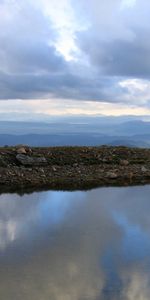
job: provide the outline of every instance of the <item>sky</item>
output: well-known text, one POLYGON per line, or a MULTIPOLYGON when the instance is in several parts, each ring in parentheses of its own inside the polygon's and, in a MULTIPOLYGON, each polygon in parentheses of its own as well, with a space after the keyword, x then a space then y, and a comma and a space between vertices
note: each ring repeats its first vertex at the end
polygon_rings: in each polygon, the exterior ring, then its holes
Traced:
POLYGON ((150 2, 146 0, 82 0, 78 1, 72 0, 0 0, 0 119, 19 118, 27 119, 29 115, 34 117, 40 115, 62 115, 81 114, 93 115, 97 114, 112 115, 150 115, 150 41, 149 37, 150 29, 149 17, 150 13, 150 2))

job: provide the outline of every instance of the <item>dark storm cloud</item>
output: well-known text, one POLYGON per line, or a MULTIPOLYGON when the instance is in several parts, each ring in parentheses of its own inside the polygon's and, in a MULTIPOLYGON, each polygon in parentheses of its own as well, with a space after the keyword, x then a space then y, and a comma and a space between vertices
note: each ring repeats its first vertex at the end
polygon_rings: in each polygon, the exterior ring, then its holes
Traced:
MULTIPOLYGON (((112 89, 114 89, 114 81, 110 78, 101 77, 97 80, 96 78, 85 78, 68 73, 60 73, 33 74, 20 74, 10 75, 0 72, 0 91, 1 89, 0 99, 25 99, 48 98, 51 96, 55 98, 62 98, 80 100, 93 100, 98 101, 101 99, 105 100, 109 102, 118 101, 117 99, 115 100, 112 99, 112 89)), ((115 91, 120 95, 125 88, 117 88, 117 86, 115 91)))
MULTIPOLYGON (((11 43, 10 45, 5 45, 3 51, 5 54, 5 61, 7 61, 5 64, 5 68, 12 73, 12 72, 17 73, 21 73, 44 72, 55 72, 59 71, 63 68, 65 67, 65 63, 62 57, 56 53, 56 51, 54 47, 50 46, 44 41, 30 41, 26 40, 28 41, 22 41, 20 44, 15 41, 15 45, 14 43, 10 48, 11 43)), ((3 68, 3 64, 2 62, 2 66, 3 68)))
POLYGON ((136 29, 134 32, 135 37, 131 40, 116 39, 111 41, 100 41, 98 37, 92 40, 91 36, 84 37, 83 39, 83 35, 79 36, 79 42, 80 46, 84 52, 88 55, 90 59, 92 64, 96 65, 97 68, 99 68, 99 71, 106 75, 113 76, 121 76, 139 78, 150 78, 150 41, 148 37, 150 33, 146 30, 140 30, 136 29))

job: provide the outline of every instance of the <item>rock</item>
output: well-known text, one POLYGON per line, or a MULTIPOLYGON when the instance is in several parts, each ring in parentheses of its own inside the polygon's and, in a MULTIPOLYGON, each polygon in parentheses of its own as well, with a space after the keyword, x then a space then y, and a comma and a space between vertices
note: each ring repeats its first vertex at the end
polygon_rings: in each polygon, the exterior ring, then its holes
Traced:
POLYGON ((78 167, 78 163, 74 163, 73 166, 74 167, 78 167))
POLYGON ((127 175, 127 177, 131 180, 132 179, 134 175, 133 172, 129 172, 127 175))
POLYGON ((32 149, 31 148, 27 148, 26 151, 29 155, 30 154, 32 153, 32 149))
POLYGON ((26 154, 27 153, 25 148, 23 147, 17 149, 17 154, 26 154))
POLYGON ((147 172, 148 171, 143 165, 141 168, 142 173, 143 172, 147 172))
POLYGON ((115 179, 119 177, 118 176, 115 172, 112 172, 110 171, 106 173, 106 177, 111 179, 115 179))
POLYGON ((120 165, 124 166, 128 166, 129 165, 129 161, 127 160, 120 160, 120 165))
POLYGON ((52 170, 55 172, 58 170, 53 166, 52 165, 52 170))
POLYGON ((20 154, 27 154, 25 153, 31 154, 32 153, 32 149, 27 145, 19 144, 21 145, 16 145, 15 148, 17 153, 20 154))
POLYGON ((108 160, 105 158, 103 158, 102 161, 103 163, 107 163, 108 160))
POLYGON ((45 157, 32 157, 27 155, 21 154, 17 154, 16 158, 18 161, 19 162, 23 165, 29 166, 33 166, 42 165, 47 163, 47 161, 45 157))

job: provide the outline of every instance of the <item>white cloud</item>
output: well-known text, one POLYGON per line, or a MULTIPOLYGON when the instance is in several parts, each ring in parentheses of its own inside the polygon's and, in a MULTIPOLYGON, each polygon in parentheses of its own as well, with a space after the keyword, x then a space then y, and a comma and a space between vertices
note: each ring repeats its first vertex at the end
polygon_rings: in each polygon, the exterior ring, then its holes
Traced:
POLYGON ((135 6, 137 0, 122 0, 121 7, 122 9, 127 8, 131 8, 135 6))
POLYGON ((149 80, 135 79, 125 79, 127 80, 123 80, 119 83, 121 87, 127 89, 127 93, 128 92, 125 96, 125 99, 131 101, 131 103, 136 105, 136 103, 138 107, 139 106, 145 105, 145 106, 150 104, 150 82, 149 80))
POLYGON ((76 60, 77 53, 75 53, 79 51, 75 43, 75 32, 82 29, 82 25, 80 24, 80 20, 77 20, 75 14, 71 1, 72 0, 64 0, 58 1, 54 0, 48 1, 50 0, 38 0, 36 3, 37 5, 43 12, 51 21, 53 25, 57 32, 57 37, 56 35, 54 43, 55 45, 57 50, 64 56, 66 60, 76 60))

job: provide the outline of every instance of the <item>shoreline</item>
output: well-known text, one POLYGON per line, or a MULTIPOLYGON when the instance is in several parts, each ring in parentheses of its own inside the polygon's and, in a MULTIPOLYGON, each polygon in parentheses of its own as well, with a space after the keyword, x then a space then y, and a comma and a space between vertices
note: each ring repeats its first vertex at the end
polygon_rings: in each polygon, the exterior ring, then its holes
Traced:
POLYGON ((36 148, 23 145, 19 145, 15 147, 6 147, 0 148, 0 192, 4 190, 13 191, 25 191, 29 189, 35 190, 42 189, 69 190, 86 190, 94 188, 109 186, 117 186, 142 185, 150 183, 150 149, 133 148, 123 147, 111 147, 107 146, 93 147, 50 147, 36 148))

